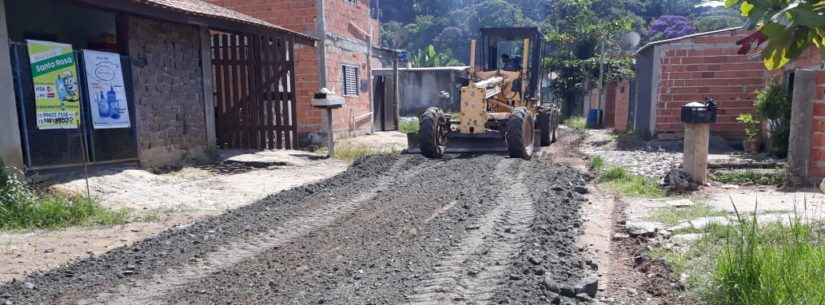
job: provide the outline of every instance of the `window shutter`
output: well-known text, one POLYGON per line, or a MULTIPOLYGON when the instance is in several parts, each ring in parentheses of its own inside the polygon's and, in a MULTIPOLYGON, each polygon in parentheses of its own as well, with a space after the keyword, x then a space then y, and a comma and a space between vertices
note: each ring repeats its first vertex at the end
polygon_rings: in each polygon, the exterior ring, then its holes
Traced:
POLYGON ((351 96, 357 96, 359 93, 358 87, 359 82, 359 78, 358 67, 345 65, 342 67, 343 75, 343 87, 344 95, 351 96))

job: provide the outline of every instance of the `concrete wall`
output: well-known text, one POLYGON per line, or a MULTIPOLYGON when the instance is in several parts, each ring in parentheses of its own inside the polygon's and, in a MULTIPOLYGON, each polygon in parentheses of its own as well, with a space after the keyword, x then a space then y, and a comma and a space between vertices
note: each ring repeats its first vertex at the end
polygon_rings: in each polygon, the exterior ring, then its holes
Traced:
POLYGON ((695 101, 702 101, 707 97, 714 97, 719 105, 718 123, 711 126, 713 133, 729 139, 740 139, 744 137, 744 127, 736 122, 736 117, 743 113, 753 113, 756 91, 764 87, 769 76, 758 56, 736 54, 740 46, 735 43, 750 33, 744 30, 730 30, 689 37, 660 44, 654 47, 662 52, 662 56, 657 59, 659 77, 652 77, 653 86, 657 87, 653 107, 655 111, 655 134, 660 137, 681 136, 684 126, 679 119, 682 105, 695 101))
MULTIPOLYGON (((459 107, 461 79, 466 78, 466 74, 462 68, 437 68, 417 69, 399 69, 400 115, 404 117, 412 117, 417 116, 424 112, 428 107, 436 106, 448 111, 456 112, 460 110, 459 107), (441 91, 449 93, 449 98, 444 98, 441 91)), ((383 69, 374 71, 376 75, 380 75, 391 77, 393 72, 391 69, 383 69)))
POLYGON ((643 49, 637 56, 636 71, 636 87, 633 105, 634 109, 629 110, 634 112, 632 128, 636 131, 645 136, 651 136, 655 132, 653 126, 655 121, 653 109, 654 105, 653 101, 658 86, 654 86, 654 71, 658 71, 658 64, 659 60, 656 59, 656 47, 643 49))
POLYGON ((777 74, 792 70, 794 74, 791 128, 787 167, 787 176, 786 183, 790 186, 803 186, 819 184, 825 176, 825 64, 822 60, 819 50, 811 48, 777 74))
POLYGON ((22 169, 23 165, 22 147, 18 122, 18 114, 16 104, 16 96, 14 90, 9 49, 9 41, 5 8, 5 0, 0 0, 0 77, 0 109, 0 157, 7 165, 22 169))
POLYGON ((207 127, 203 92, 203 72, 201 68, 201 47, 200 32, 197 27, 169 23, 136 17, 129 17, 129 49, 132 65, 139 156, 142 166, 153 167, 173 164, 185 158, 194 158, 203 156, 208 148, 207 127))

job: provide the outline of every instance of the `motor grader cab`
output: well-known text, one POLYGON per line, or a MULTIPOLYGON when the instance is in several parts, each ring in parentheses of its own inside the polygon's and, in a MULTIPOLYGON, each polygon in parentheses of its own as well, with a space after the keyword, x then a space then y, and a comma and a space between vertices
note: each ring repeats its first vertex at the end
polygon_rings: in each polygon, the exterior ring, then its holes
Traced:
POLYGON ((543 42, 542 35, 538 28, 482 28, 480 41, 470 41, 470 64, 467 73, 467 84, 461 88, 459 114, 449 114, 436 107, 429 108, 421 115, 418 145, 422 154, 430 158, 440 158, 446 153, 505 152, 514 158, 531 159, 536 146, 549 146, 555 139, 559 118, 559 109, 554 105, 542 105, 539 86, 542 75, 541 58, 543 42))

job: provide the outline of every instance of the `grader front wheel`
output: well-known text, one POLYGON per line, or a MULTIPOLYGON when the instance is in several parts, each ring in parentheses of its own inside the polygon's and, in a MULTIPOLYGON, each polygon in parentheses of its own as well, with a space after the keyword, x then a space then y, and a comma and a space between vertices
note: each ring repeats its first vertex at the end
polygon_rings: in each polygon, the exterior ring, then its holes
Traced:
POLYGON ((535 125, 533 117, 527 109, 523 107, 518 107, 513 110, 510 118, 507 123, 506 136, 508 147, 508 151, 511 158, 521 158, 527 160, 531 159, 532 157, 534 145, 534 127, 535 125))
POLYGON ((433 158, 435 159, 442 158, 446 149, 446 140, 444 126, 443 127, 446 118, 443 112, 439 108, 433 107, 428 109, 421 115, 420 124, 420 148, 423 155, 428 158, 433 158))

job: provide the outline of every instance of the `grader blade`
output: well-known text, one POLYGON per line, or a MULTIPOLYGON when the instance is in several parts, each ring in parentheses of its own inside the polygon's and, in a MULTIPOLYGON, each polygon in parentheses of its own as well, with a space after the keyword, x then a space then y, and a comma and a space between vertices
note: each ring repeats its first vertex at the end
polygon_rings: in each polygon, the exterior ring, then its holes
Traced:
MULTIPOLYGON (((508 146, 503 133, 497 132, 489 132, 481 134, 468 134, 452 133, 447 136, 447 140, 445 154, 451 154, 476 153, 504 153, 508 152, 508 146)), ((408 134, 408 147, 405 153, 416 154, 421 152, 419 144, 420 138, 420 134, 408 134)))

